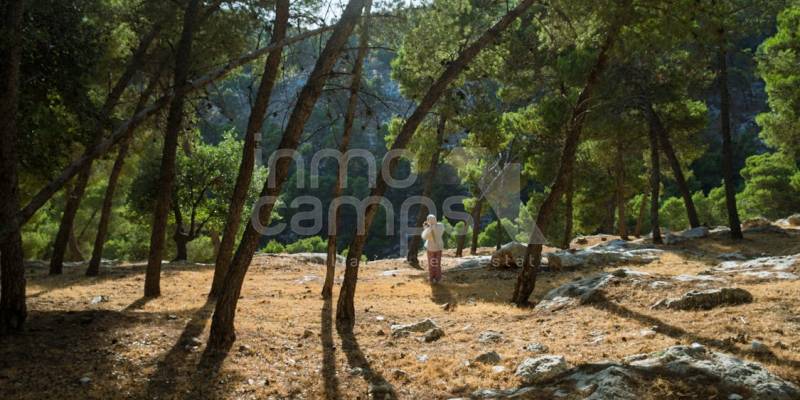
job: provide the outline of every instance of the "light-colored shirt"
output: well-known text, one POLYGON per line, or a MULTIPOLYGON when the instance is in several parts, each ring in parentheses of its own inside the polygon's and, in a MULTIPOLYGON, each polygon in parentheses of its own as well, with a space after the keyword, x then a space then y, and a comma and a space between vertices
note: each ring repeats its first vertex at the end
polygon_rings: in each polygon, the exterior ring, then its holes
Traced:
POLYGON ((421 236, 426 242, 425 244, 428 251, 442 251, 444 247, 443 239, 444 227, 443 223, 437 223, 434 225, 424 229, 421 236))

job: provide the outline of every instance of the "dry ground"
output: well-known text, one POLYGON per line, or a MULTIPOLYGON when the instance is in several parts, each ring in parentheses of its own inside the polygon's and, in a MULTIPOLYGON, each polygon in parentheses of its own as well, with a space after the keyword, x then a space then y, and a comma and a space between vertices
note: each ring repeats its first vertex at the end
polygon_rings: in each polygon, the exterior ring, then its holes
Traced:
MULTIPOLYGON (((800 282, 736 282, 755 296, 755 303, 700 312, 652 310, 648 307, 660 298, 677 296, 698 285, 687 283, 656 291, 645 285, 623 283, 606 289, 607 302, 552 312, 515 308, 507 304, 517 272, 488 269, 445 273, 445 283, 432 287, 424 281, 424 272, 408 268, 399 260, 370 261, 360 272, 357 301, 357 325, 354 335, 339 334, 331 322, 331 305, 318 297, 324 268, 277 256, 257 256, 246 279, 236 323, 238 340, 225 359, 203 356, 204 343, 191 347, 193 337, 206 342, 213 304, 205 302, 213 268, 200 265, 165 265, 162 281, 162 297, 149 301, 142 300, 143 265, 126 265, 105 268, 99 278, 85 278, 81 267, 69 267, 62 277, 48 277, 42 268, 31 268, 28 287, 29 327, 26 333, 0 341, 0 399, 219 398, 367 398, 369 383, 389 383, 401 399, 435 399, 465 396, 478 388, 505 388, 518 385, 513 369, 526 355, 523 345, 538 341, 575 364, 621 359, 632 354, 656 351, 672 345, 696 342, 762 363, 782 377, 800 384, 800 282), (389 324, 413 322, 432 317, 447 335, 435 343, 422 343, 416 336, 392 339, 389 324), (502 354, 505 373, 470 361, 490 349, 502 354), (775 356, 757 357, 748 351, 750 340, 760 340, 772 349, 775 356), (503 332, 503 342, 481 345, 476 336, 489 329, 503 332), (658 327, 655 339, 640 337, 640 329, 658 327), (90 305, 93 296, 108 296, 108 301, 90 305), (442 303, 456 304, 454 311, 444 311, 442 303)), ((696 274, 716 264, 716 254, 738 250, 750 255, 783 255, 800 253, 800 230, 788 234, 751 234, 740 244, 722 238, 698 240, 688 245, 670 247, 659 262, 630 268, 661 275, 696 274)), ((601 269, 541 274, 534 298, 561 284, 601 269)), ((652 398, 693 398, 692 389, 679 393, 672 384, 654 385, 652 398)), ((448 268, 458 263, 451 256, 444 259, 448 268)))

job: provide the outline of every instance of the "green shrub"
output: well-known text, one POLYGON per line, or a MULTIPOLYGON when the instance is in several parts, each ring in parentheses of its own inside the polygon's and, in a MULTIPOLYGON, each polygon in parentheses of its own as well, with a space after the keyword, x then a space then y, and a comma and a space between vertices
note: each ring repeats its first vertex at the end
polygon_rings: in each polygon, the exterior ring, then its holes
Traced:
POLYGON ((285 251, 285 247, 280 243, 275 240, 271 240, 271 241, 267 243, 265 247, 261 250, 264 253, 268 253, 275 254, 284 253, 285 251))
POLYGON ((207 263, 214 262, 215 258, 214 246, 209 237, 205 236, 201 236, 187 244, 188 259, 194 262, 207 263))
POLYGON ((318 253, 323 253, 327 251, 327 242, 317 235, 312 237, 304 238, 292 243, 285 246, 285 251, 288 253, 303 253, 307 252, 318 253))
MULTIPOLYGON (((496 245, 497 241, 497 230, 499 225, 497 221, 493 221, 478 235, 478 243, 480 247, 491 247, 496 245)), ((502 220, 501 245, 509 242, 518 235, 518 228, 511 220, 504 218, 502 220)))

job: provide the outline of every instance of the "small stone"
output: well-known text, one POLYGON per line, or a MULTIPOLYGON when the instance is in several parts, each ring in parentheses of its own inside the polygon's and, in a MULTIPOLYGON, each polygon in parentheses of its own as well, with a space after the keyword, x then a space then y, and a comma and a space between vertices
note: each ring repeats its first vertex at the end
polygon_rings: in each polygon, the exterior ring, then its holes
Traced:
POLYGON ((93 297, 90 301, 90 304, 94 305, 97 304, 105 302, 106 302, 110 299, 106 296, 102 295, 98 296, 93 297))
POLYGON ((429 343, 437 340, 444 336, 444 332, 442 329, 437 327, 426 331, 423 338, 426 343, 429 343))
POLYGON ((238 350, 240 354, 247 356, 253 355, 255 353, 254 352, 251 348, 251 347, 245 344, 243 344, 239 346, 238 350))
POLYGON ((643 329, 641 330, 640 331, 640 336, 646 338, 652 338, 656 337, 657 333, 655 330, 649 329, 643 329))
POLYGON ((392 335, 397 337, 402 336, 410 332, 425 332, 438 327, 434 321, 430 319, 425 319, 425 320, 414 323, 402 325, 392 325, 391 327, 392 335))
POLYGON ((475 358, 475 362, 484 364, 493 365, 497 364, 501 361, 501 357, 498 353, 494 351, 490 351, 480 355, 475 358))
POLYGON ((454 310, 455 306, 453 304, 449 303, 445 303, 441 305, 441 308, 445 311, 450 311, 454 310))
POLYGON ((408 374, 404 371, 400 369, 394 369, 391 371, 393 379, 400 380, 407 380, 408 378, 408 374))
POLYGON ((79 383, 82 385, 89 385, 92 381, 90 377, 84 376, 79 379, 79 383))
POLYGON ((751 343, 751 350, 753 353, 760 354, 769 354, 772 352, 771 351, 766 345, 761 342, 757 340, 753 340, 751 343))
POLYGON ((429 356, 426 354, 422 354, 417 357, 417 361, 423 363, 427 362, 429 360, 429 356))
POLYGON ((314 332, 310 330, 306 329, 303 333, 302 338, 305 339, 312 337, 314 334, 314 332))
POLYGON ((167 319, 170 320, 177 320, 178 318, 178 316, 174 314, 169 314, 168 316, 167 314, 167 319))
POLYGON ((551 355, 547 355, 534 358, 526 358, 523 362, 519 364, 516 370, 516 375, 522 379, 527 384, 532 384, 546 381, 568 370, 569 366, 563 356, 551 355))
POLYGON ((733 393, 728 396, 728 400, 742 400, 745 398, 739 394, 733 393))
POLYGON ((394 388, 387 382, 378 382, 370 384, 369 389, 369 394, 372 399, 377 399, 382 400, 393 397, 394 388))
POLYGON ((384 336, 387 334, 381 329, 379 329, 375 334, 378 336, 384 336))
POLYGON ((353 367, 355 368, 351 368, 349 372, 351 376, 358 376, 363 374, 363 369, 359 367, 353 367))
POLYGON ((481 343, 495 343, 500 342, 503 338, 502 333, 496 331, 488 330, 480 333, 477 340, 481 343))
POLYGON ((533 343, 529 343, 527 344, 523 347, 526 351, 534 353, 545 353, 549 350, 547 346, 540 343, 535 342, 533 343))
POLYGON ((186 343, 187 346, 194 347, 198 347, 202 345, 203 344, 202 340, 197 337, 193 337, 189 339, 188 339, 186 343))
POLYGON ((497 365, 492 367, 492 371, 494 374, 498 374, 502 373, 506 371, 506 367, 501 365, 497 365))

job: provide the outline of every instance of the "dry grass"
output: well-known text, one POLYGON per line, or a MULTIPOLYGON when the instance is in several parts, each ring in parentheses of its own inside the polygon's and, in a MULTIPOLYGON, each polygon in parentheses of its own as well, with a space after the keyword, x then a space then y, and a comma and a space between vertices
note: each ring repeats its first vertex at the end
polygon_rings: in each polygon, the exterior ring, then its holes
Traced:
MULTIPOLYGON (((126 265, 104 269, 100 278, 85 278, 79 268, 68 268, 63 277, 48 277, 43 269, 33 269, 29 276, 29 331, 0 343, 0 399, 77 398, 325 398, 367 398, 369 382, 389 382, 400 399, 432 399, 464 396, 479 388, 507 388, 518 384, 512 370, 526 355, 523 346, 530 342, 542 342, 555 354, 562 354, 573 364, 618 360, 633 354, 657 351, 673 344, 698 342, 762 363, 781 376, 800 384, 800 282, 734 282, 754 294, 755 303, 700 312, 654 311, 648 307, 660 298, 676 296, 696 286, 688 283, 657 290, 627 282, 606 289, 606 303, 551 312, 515 308, 507 304, 517 272, 486 269, 445 274, 445 284, 431 287, 424 280, 425 272, 409 269, 399 260, 372 261, 361 270, 357 301, 357 325, 354 335, 339 335, 331 321, 331 306, 318 298, 323 267, 297 263, 286 257, 257 257, 247 277, 237 315, 237 343, 224 361, 203 356, 202 348, 187 350, 185 344, 194 336, 206 341, 213 305, 205 302, 213 270, 208 266, 170 265, 164 268, 161 299, 142 301, 143 265, 126 265), (415 336, 392 339, 389 324, 412 322, 431 317, 446 331, 446 336, 434 343, 423 343, 415 336), (493 350, 502 355, 506 372, 494 373, 491 368, 471 362, 479 353, 493 350), (774 356, 758 358, 746 351, 750 340, 761 340, 774 351, 774 356), (483 345, 477 341, 478 333, 489 329, 503 332, 503 342, 483 345), (640 337, 639 330, 656 326, 659 334, 651 339, 640 337), (100 295, 108 296, 109 301, 90 306, 91 298, 100 295), (456 304, 455 311, 442 310, 442 303, 456 304), (80 384, 81 377, 91 377, 91 384, 80 384), (243 344, 251 351, 238 351, 243 344)), ((754 234, 741 244, 717 237, 670 249, 658 263, 629 267, 656 274, 648 280, 680 274, 697 274, 715 263, 714 255, 739 249, 747 254, 800 254, 800 235, 794 231, 790 236, 754 234)), ((538 299, 549 289, 599 269, 541 275, 534 296, 538 299)), ((653 388, 653 398, 679 397, 694 389, 658 380, 653 388)), ((458 260, 445 258, 445 267, 452 267, 458 260)))

